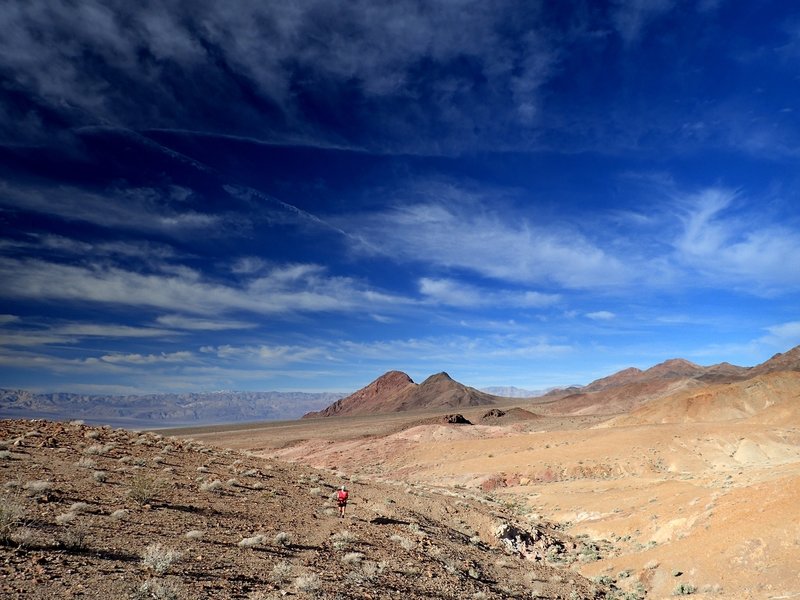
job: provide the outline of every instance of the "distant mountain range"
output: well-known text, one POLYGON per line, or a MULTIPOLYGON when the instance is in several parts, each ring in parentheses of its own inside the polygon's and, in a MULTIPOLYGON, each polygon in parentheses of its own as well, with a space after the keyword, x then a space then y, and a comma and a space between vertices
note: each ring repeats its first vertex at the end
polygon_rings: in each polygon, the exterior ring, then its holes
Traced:
POLYGON ((92 395, 65 393, 34 393, 22 390, 0 389, 0 418, 44 418, 56 420, 77 419, 92 423, 99 423, 131 427, 158 427, 294 419, 309 411, 323 407, 342 397, 341 393, 270 392, 239 392, 233 391, 198 393, 133 395, 92 395))
MULTIPOLYGON (((777 372, 800 371, 800 345, 788 352, 776 355, 767 361, 754 367, 740 367, 725 363, 704 367, 683 359, 671 359, 645 370, 631 367, 586 385, 552 390, 541 396, 530 398, 530 405, 537 413, 567 415, 611 415, 628 413, 648 403, 682 391, 697 389, 716 384, 730 384, 777 372)), ((304 418, 360 415, 435 408, 454 408, 497 404, 512 398, 493 395, 463 385, 453 380, 445 372, 433 375, 420 384, 415 384, 407 374, 397 371, 390 371, 355 393, 336 401, 323 410, 307 413, 304 418)))
POLYGON ((233 391, 177 394, 122 395, 94 395, 63 393, 35 393, 23 390, 0 389, 0 418, 44 418, 56 420, 80 419, 87 422, 146 428, 294 419, 298 417, 327 417, 441 408, 446 409, 474 406, 489 406, 517 399, 539 414, 578 415, 627 414, 649 403, 683 392, 690 393, 718 384, 726 385, 783 372, 800 372, 800 345, 753 367, 741 367, 725 363, 704 367, 682 359, 671 359, 645 370, 630 367, 586 385, 556 389, 540 395, 511 387, 490 388, 493 394, 467 386, 453 380, 447 373, 436 373, 418 385, 407 374, 392 370, 353 394, 288 392, 239 392, 233 391))

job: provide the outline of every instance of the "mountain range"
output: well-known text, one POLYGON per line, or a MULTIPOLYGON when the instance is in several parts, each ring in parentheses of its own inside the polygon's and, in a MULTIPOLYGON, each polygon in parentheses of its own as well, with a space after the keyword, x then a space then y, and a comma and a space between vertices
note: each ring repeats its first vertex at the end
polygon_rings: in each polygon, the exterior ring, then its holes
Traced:
MULTIPOLYGON (((585 385, 557 389, 522 399, 517 388, 493 388, 494 394, 461 384, 443 372, 432 375, 418 385, 402 371, 390 371, 349 396, 339 393, 272 392, 241 392, 233 391, 175 394, 124 395, 95 395, 64 393, 35 393, 24 390, 0 389, 0 418, 82 419, 90 423, 101 423, 133 427, 158 427, 246 422, 318 417, 347 416, 429 409, 445 409, 524 402, 530 410, 547 415, 615 415, 631 413, 646 405, 676 395, 687 398, 711 386, 751 381, 764 385, 771 374, 785 372, 800 372, 800 345, 753 367, 742 367, 724 363, 708 366, 701 366, 683 359, 671 359, 645 370, 628 368, 585 385)), ((788 379, 781 384, 783 390, 788 384, 788 379)), ((747 386, 732 389, 746 390, 747 386)))

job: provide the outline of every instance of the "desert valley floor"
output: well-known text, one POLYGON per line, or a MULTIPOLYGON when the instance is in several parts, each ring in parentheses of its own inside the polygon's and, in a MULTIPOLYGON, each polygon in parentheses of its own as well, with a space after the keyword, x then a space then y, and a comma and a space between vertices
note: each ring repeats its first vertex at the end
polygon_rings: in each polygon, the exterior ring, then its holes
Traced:
MULTIPOLYGON (((509 409, 491 425, 413 424, 431 420, 433 413, 314 420, 267 425, 259 428, 193 432, 193 438, 247 452, 253 456, 276 458, 331 469, 369 479, 419 484, 431 490, 479 491, 505 504, 528 522, 546 521, 556 523, 572 536, 591 540, 608 549, 590 560, 577 562, 574 568, 589 578, 609 577, 625 590, 642 584, 652 599, 690 593, 699 598, 800 599, 800 426, 795 399, 789 410, 778 402, 745 418, 696 421, 682 413, 662 423, 637 422, 637 417, 547 417, 517 420, 509 409), (781 413, 781 425, 775 425, 776 410, 790 411, 791 415, 781 413)), ((472 423, 480 423, 487 407, 461 411, 472 423)))
POLYGON ((704 367, 675 359, 643 371, 629 369, 581 388, 537 399, 517 400, 490 397, 438 373, 419 385, 395 371, 325 409, 300 420, 140 432, 68 422, 17 419, 0 421, 0 595, 4 598, 106 598, 184 600, 199 598, 494 598, 643 600, 688 595, 696 598, 777 600, 800 598, 800 347, 749 369, 725 364, 704 367), (353 494, 345 519, 339 519, 332 495, 344 483, 353 494))

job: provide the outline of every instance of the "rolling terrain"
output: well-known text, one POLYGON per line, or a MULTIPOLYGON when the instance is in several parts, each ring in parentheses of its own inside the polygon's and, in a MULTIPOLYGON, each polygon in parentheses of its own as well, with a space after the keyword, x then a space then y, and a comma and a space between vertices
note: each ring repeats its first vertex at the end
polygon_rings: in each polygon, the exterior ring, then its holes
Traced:
POLYGON ((440 423, 432 419, 444 409, 391 412, 314 419, 258 430, 201 432, 197 437, 252 450, 256 455, 323 468, 337 468, 369 479, 389 479, 449 490, 466 490, 500 502, 530 523, 555 522, 566 532, 608 551, 587 557, 573 566, 584 576, 610 582, 629 598, 669 598, 677 595, 721 599, 779 599, 800 597, 800 495, 800 351, 796 348, 749 369, 725 364, 704 367, 676 359, 643 371, 629 369, 580 388, 556 391, 539 398, 500 402, 500 415, 491 413, 494 406, 466 406, 457 410, 473 425, 440 423), (502 421, 515 407, 531 416, 502 421))

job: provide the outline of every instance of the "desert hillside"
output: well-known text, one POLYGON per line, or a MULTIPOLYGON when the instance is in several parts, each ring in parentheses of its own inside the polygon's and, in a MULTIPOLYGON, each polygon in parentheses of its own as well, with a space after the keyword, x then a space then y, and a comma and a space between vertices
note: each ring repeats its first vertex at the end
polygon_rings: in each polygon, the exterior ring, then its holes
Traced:
POLYGON ((318 598, 604 598, 613 592, 611 586, 595 584, 568 568, 588 552, 611 552, 539 523, 523 522, 503 505, 471 492, 351 476, 340 470, 318 470, 212 446, 186 439, 116 429, 38 421, 0 421, 0 471, 3 483, 0 511, 0 596, 7 598, 219 599, 318 598), (348 485, 352 497, 345 518, 339 518, 332 495, 341 483, 348 485))
POLYGON ((669 361, 646 371, 630 370, 599 382, 580 397, 521 400, 516 407, 462 407, 460 419, 440 408, 438 419, 433 411, 366 415, 329 420, 316 420, 260 429, 200 432, 197 437, 314 467, 343 469, 369 478, 390 478, 421 485, 482 495, 505 505, 528 523, 555 522, 564 531, 606 551, 574 565, 583 576, 613 584, 624 598, 669 598, 683 594, 708 600, 774 600, 800 597, 800 503, 800 372, 797 348, 750 369, 721 364, 703 368, 686 361, 669 361))
POLYGON ((442 408, 458 408, 470 406, 493 405, 502 399, 456 382, 446 373, 440 373, 430 376, 420 384, 415 384, 407 374, 397 371, 390 371, 351 395, 336 401, 321 411, 305 414, 304 418, 339 416, 348 416, 442 408))

